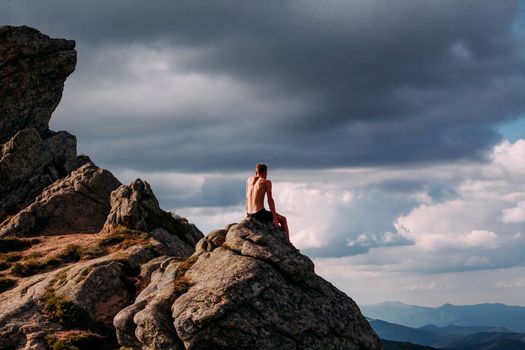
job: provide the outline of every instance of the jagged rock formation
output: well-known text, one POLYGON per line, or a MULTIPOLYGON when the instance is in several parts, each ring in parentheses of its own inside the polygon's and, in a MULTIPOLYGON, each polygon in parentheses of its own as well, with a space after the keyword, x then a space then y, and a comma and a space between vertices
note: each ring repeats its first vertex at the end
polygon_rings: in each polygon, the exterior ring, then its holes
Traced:
MULTIPOLYGON (((151 231, 140 231, 119 225, 112 228, 113 216, 108 216, 105 227, 112 227, 109 231, 98 234, 98 240, 90 245, 77 248, 79 261, 71 265, 24 279, 18 286, 0 295, 0 348, 46 349, 49 345, 50 334, 73 327, 86 332, 98 332, 109 349, 115 348, 114 331, 112 325, 114 316, 127 306, 134 302, 136 294, 141 289, 141 285, 147 284, 153 271, 168 259, 179 262, 193 253, 195 243, 204 236, 195 226, 180 218, 175 218, 158 208, 153 208, 148 214, 148 220, 143 222, 151 231), (58 300, 62 303, 72 302, 71 310, 67 309, 61 311, 76 314, 86 312, 80 325, 68 317, 64 320, 49 309, 50 300, 58 300), (84 253, 93 251, 106 254, 96 259, 84 258, 84 253), (102 251, 107 246, 115 252, 102 251), (180 231, 167 231, 175 227, 180 231)), ((120 189, 129 189, 129 201, 124 201, 133 209, 128 212, 133 217, 144 210, 144 195, 139 191, 150 186, 138 179, 129 186, 123 186, 113 192, 113 199, 120 189), (143 187, 136 185, 143 182, 143 187)), ((100 174, 105 172, 88 164, 78 170, 78 174, 83 174, 89 170, 94 170, 100 174)), ((122 201, 114 200, 111 212, 120 212, 122 201)), ((151 191, 146 202, 158 202, 151 191)))
POLYGON ((371 349, 382 349, 379 340, 352 300, 329 283, 315 274, 312 261, 285 244, 282 232, 253 220, 247 220, 223 230, 215 231, 212 236, 204 238, 199 242, 197 251, 191 258, 182 263, 169 258, 160 263, 159 268, 153 273, 150 285, 138 296, 134 304, 121 311, 115 318, 115 325, 121 345, 145 349, 371 349))
POLYGON ((42 235, 55 235, 67 233, 86 232, 97 233, 104 224, 110 208, 109 196, 121 184, 109 171, 96 167, 93 163, 89 162, 73 172, 65 178, 57 181, 44 190, 32 203, 5 222, 0 228, 0 236, 22 236, 26 237, 42 235))
POLYGON ((5 144, 1 147, 0 168, 0 222, 8 216, 12 215, 31 202, 46 187, 58 179, 63 177, 87 161, 84 157, 76 158, 76 137, 66 132, 54 132, 50 130, 48 124, 52 113, 60 101, 65 79, 75 69, 76 59, 75 42, 70 40, 52 39, 29 27, 1 26, 0 31, 0 79, 2 88, 0 90, 0 144, 5 144))
POLYGON ((65 176, 78 167, 88 162, 89 158, 76 156, 76 137, 64 131, 58 132, 43 140, 36 130, 31 128, 22 130, 17 133, 7 142, 3 145, 0 155, 0 221, 15 213, 36 198, 44 189, 55 181, 65 176))
POLYGON ((42 135, 46 136, 49 131, 48 125, 52 113, 57 106, 61 98, 65 79, 75 70, 76 60, 75 42, 71 40, 57 39, 52 39, 33 28, 26 27, 2 26, 0 30, 0 78, 2 85, 0 92, 0 143, 4 143, 20 130, 34 128, 42 135))
POLYGON ((129 185, 122 185, 118 189, 111 193, 111 210, 103 227, 102 232, 110 232, 119 227, 125 227, 134 230, 145 231, 150 232, 156 248, 161 253, 178 258, 183 258, 192 254, 196 243, 203 236, 196 226, 190 223, 185 219, 171 214, 162 210, 148 183, 139 179, 137 179, 129 185), (175 236, 171 233, 177 233, 175 236))
POLYGON ((138 230, 147 230, 152 228, 149 227, 153 213, 157 213, 161 210, 158 202, 153 194, 150 186, 147 182, 137 179, 128 186, 124 185, 118 188, 111 196, 111 205, 112 209, 108 216, 106 224, 104 226, 103 231, 110 231, 116 227, 123 226, 138 230))
POLYGON ((49 131, 48 122, 61 97, 64 81, 75 68, 76 54, 73 41, 49 38, 31 27, 0 27, 0 196, 0 349, 44 350, 49 349, 115 349, 122 345, 126 349, 354 349, 381 349, 381 344, 352 299, 315 274, 312 261, 285 243, 282 231, 250 219, 213 231, 205 237, 196 227, 185 219, 161 209, 148 182, 138 179, 124 186, 108 171, 95 166, 86 156, 76 156, 76 137, 65 131, 49 131))

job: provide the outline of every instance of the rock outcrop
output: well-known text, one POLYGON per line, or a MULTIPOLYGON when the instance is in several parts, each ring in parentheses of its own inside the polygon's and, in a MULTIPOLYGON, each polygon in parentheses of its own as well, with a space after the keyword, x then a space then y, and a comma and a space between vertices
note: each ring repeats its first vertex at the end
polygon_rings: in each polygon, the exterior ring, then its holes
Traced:
POLYGON ((379 340, 352 300, 328 282, 316 275, 311 260, 285 244, 282 232, 253 220, 246 220, 225 230, 215 231, 213 235, 202 239, 195 254, 184 262, 178 262, 171 259, 164 260, 153 274, 150 285, 142 291, 134 303, 123 310, 114 318, 120 345, 145 349, 371 349, 382 349, 379 340))
MULTIPOLYGON (((144 209, 143 205, 149 208, 147 219, 140 222, 145 225, 141 231, 134 229, 132 221, 128 222, 132 227, 124 226, 121 222, 114 226, 113 216, 109 215, 104 226, 109 229, 96 235, 97 239, 88 246, 66 247, 60 256, 79 254, 73 259, 80 260, 69 265, 24 279, 15 288, 0 294, 0 348, 47 349, 52 341, 61 341, 51 334, 71 329, 88 334, 93 333, 99 335, 102 348, 113 349, 117 346, 113 324, 114 316, 123 309, 134 302, 136 295, 150 279, 156 280, 150 275, 167 260, 179 262, 193 254, 195 243, 204 237, 196 227, 180 217, 174 217, 158 207, 150 207, 150 203, 158 203, 148 184, 138 179, 128 186, 121 186, 111 194, 113 198, 111 212, 122 212, 121 204, 126 203, 131 208, 127 213, 134 217, 144 209), (124 189, 128 196, 119 200, 119 192, 124 189), (73 313, 74 318, 56 314, 73 313), (104 255, 93 259, 91 253, 104 255), (143 192, 147 188, 148 198, 143 192), (58 303, 63 306, 52 306, 58 303)), ((74 179, 89 175, 86 181, 71 181, 67 184, 69 177, 57 183, 55 191, 64 191, 64 196, 81 195, 71 189, 83 190, 97 188, 93 182, 99 181, 105 189, 108 182, 115 184, 109 172, 96 168, 91 164, 87 164, 72 174, 74 179)), ((48 208, 53 205, 49 203, 42 204, 37 200, 38 205, 48 208)), ((52 200, 60 199, 60 196, 51 196, 52 200)), ((62 213, 67 217, 72 213, 62 213)), ((70 200, 66 200, 74 208, 70 200)))
POLYGON ((103 227, 102 232, 110 232, 119 227, 125 227, 133 230, 146 231, 150 233, 157 249, 161 253, 175 257, 182 258, 191 255, 194 251, 195 244, 204 236, 201 231, 194 225, 188 222, 186 219, 176 216, 161 209, 157 200, 153 193, 149 184, 145 181, 138 179, 127 185, 122 185, 111 194, 111 210, 103 227), (181 249, 181 247, 189 247, 189 249, 181 249))
POLYGON ((235 349, 381 349, 380 342, 352 299, 315 274, 312 261, 287 244, 281 231, 251 219, 213 231, 206 236, 184 218, 162 210, 149 184, 140 178, 124 186, 108 171, 98 167, 86 156, 76 156, 76 137, 65 131, 56 132, 49 130, 49 119, 60 100, 65 79, 75 68, 76 54, 74 41, 50 38, 30 27, 0 27, 0 303, 0 349, 44 350, 49 349, 156 349, 160 350, 235 349))
POLYGON ((27 27, 1 26, 0 31, 0 79, 2 86, 0 93, 0 143, 4 143, 20 130, 33 128, 45 137, 49 131, 49 121, 52 113, 57 106, 61 98, 65 79, 75 70, 76 60, 75 42, 71 40, 53 39, 35 29, 27 27))
POLYGON ((66 176, 75 169, 89 161, 88 157, 76 157, 76 137, 64 131, 55 133, 44 140, 34 128, 20 130, 7 142, 2 146, 0 157, 0 222, 8 215, 12 215, 35 199, 44 189, 55 181, 66 176))
POLYGON ((18 236, 27 237, 43 235, 55 235, 67 233, 89 232, 94 233, 99 232, 105 222, 110 209, 109 196, 121 183, 108 171, 97 167, 90 162, 77 169, 65 178, 55 182, 43 191, 32 203, 5 222, 0 228, 0 236, 18 236))
POLYGON ((0 222, 10 215, 14 214, 27 205, 45 188, 58 179, 62 178, 87 161, 84 157, 76 158, 76 137, 66 132, 54 132, 49 129, 49 120, 61 98, 65 79, 74 71, 76 62, 75 42, 70 40, 52 39, 36 30, 28 27, 1 26, 0 31, 0 79, 1 83, 0 96, 0 144, 5 144, 1 147, 0 160, 0 222))

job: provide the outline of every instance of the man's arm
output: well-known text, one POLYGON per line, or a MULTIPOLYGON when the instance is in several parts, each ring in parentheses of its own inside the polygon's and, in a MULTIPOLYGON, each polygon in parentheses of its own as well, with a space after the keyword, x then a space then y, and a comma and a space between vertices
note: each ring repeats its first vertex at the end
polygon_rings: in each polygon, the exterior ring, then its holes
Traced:
POLYGON ((249 178, 246 182, 245 189, 245 198, 246 212, 248 213, 249 210, 248 205, 248 186, 249 178))
POLYGON ((272 184, 270 180, 266 180, 266 191, 268 203, 271 212, 273 217, 273 223, 275 226, 279 226, 278 216, 277 215, 275 207, 275 203, 272 194, 272 184))

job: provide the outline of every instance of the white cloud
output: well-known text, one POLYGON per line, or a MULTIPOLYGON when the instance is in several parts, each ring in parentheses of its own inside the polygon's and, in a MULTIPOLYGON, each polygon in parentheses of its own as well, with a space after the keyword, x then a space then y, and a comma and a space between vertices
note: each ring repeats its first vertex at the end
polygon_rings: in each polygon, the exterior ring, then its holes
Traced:
POLYGON ((523 296, 525 292, 525 281, 522 277, 525 273, 525 267, 521 266, 499 269, 424 274, 420 273, 389 271, 385 269, 374 270, 370 266, 356 265, 355 258, 315 259, 316 272, 344 291, 359 304, 372 304, 387 301, 399 301, 410 304, 433 306, 439 306, 445 303, 450 303, 466 305, 490 302, 502 302, 512 305, 523 305, 523 296))
POLYGON ((495 283, 495 287, 498 288, 520 288, 525 287, 525 279, 523 278, 516 278, 518 279, 503 281, 499 281, 495 283))
MULTIPOLYGON (((525 247, 525 240, 516 224, 520 222, 525 195, 522 189, 522 167, 518 164, 507 164, 512 160, 519 163, 524 150, 525 140, 514 143, 505 142, 495 147, 487 163, 471 163, 413 168, 393 168, 318 170, 294 172, 272 171, 270 176, 273 181, 277 211, 288 217, 292 242, 299 248, 315 256, 366 255, 358 259, 362 265, 376 266, 384 263, 390 271, 448 271, 509 266, 525 262, 525 255, 519 247, 525 247)), ((152 183, 161 200, 171 204, 170 198, 176 198, 178 204, 192 199, 196 205, 168 206, 186 216, 207 231, 241 220, 245 215, 243 181, 248 174, 190 174, 171 172, 143 173, 125 170, 119 175, 129 180, 136 176, 144 178, 152 183), (232 202, 222 211, 219 201, 226 196, 232 196, 232 202), (213 198, 217 205, 210 203, 213 198)))
POLYGON ((356 239, 346 238, 347 245, 350 249, 350 253, 355 250, 359 253, 363 253, 368 252, 369 248, 373 248, 382 247, 404 245, 410 245, 414 243, 404 235, 397 232, 386 232, 381 235, 377 235, 373 234, 369 236, 364 234, 360 234, 356 239))
POLYGON ((342 193, 337 189, 334 190, 318 188, 306 183, 274 182, 274 187, 273 192, 275 195, 277 211, 286 216, 290 227, 292 228, 291 235, 291 239, 300 249, 309 248, 316 248, 323 247, 329 244, 333 238, 338 233, 334 228, 334 222, 339 220, 338 215, 342 207, 346 207, 352 200, 352 196, 351 192, 343 189, 342 193))
POLYGON ((492 161, 491 165, 487 170, 487 174, 492 175, 498 174, 498 170, 500 176, 504 174, 514 179, 517 177, 525 175, 525 139, 520 139, 513 143, 505 141, 495 147, 491 157, 492 161))
POLYGON ((525 222, 525 201, 519 201, 515 207, 507 209, 504 209, 503 212, 502 221, 506 223, 516 223, 525 222))
MULTIPOLYGON (((459 165, 458 170, 460 182, 448 185, 455 196, 448 200, 419 205, 407 214, 397 218, 395 224, 396 230, 415 241, 414 249, 445 253, 457 250, 495 249, 513 245, 512 239, 517 233, 515 225, 506 225, 525 221, 525 203, 521 189, 523 176, 525 172, 525 140, 519 140, 514 143, 505 141, 495 147, 489 158, 489 162, 485 164, 459 165)), ((490 267, 492 261, 497 265, 496 260, 485 257, 482 265, 479 256, 470 258, 464 266, 483 266, 490 267)), ((523 260, 523 256, 516 256, 516 264, 523 260)))
POLYGON ((245 210, 238 206, 232 207, 207 207, 185 208, 173 211, 178 214, 186 218, 191 222, 197 225, 197 226, 205 235, 213 230, 223 228, 228 224, 240 222, 246 215, 245 210))

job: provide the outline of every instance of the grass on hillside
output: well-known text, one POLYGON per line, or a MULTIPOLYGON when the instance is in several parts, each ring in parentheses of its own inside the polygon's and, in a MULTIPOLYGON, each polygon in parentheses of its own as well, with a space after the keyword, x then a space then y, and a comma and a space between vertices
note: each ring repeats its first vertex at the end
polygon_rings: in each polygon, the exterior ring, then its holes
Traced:
POLYGON ((175 290, 177 293, 177 297, 187 292, 193 284, 191 280, 186 275, 187 270, 189 270, 198 259, 198 256, 191 256, 178 264, 176 269, 175 276, 175 290))
POLYGON ((113 332, 101 323, 92 319, 88 312, 76 303, 56 294, 52 288, 48 288, 41 300, 43 310, 48 316, 50 320, 61 324, 67 330, 46 335, 45 339, 47 347, 52 350, 71 350, 114 349, 116 344, 114 339, 113 332))
POLYGON ((39 243, 33 239, 21 239, 13 237, 0 237, 0 253, 3 253, 17 251, 21 251, 29 248, 32 244, 39 243))
POLYGON ((122 227, 118 227, 113 230, 104 236, 97 242, 87 245, 72 244, 68 245, 56 254, 48 257, 40 257, 35 254, 30 254, 22 258, 12 256, 8 257, 4 255, 0 256, 0 270, 10 268, 11 273, 16 276, 23 277, 30 276, 53 267, 57 267, 69 263, 96 258, 108 254, 109 247, 118 246, 121 250, 133 245, 149 243, 149 234, 145 232, 136 230, 132 230, 122 227), (9 264, 6 259, 11 259, 9 264))
POLYGON ((12 288, 17 284, 16 280, 7 277, 1 276, 0 277, 0 293, 12 288))
POLYGON ((50 350, 87 350, 98 349, 103 348, 105 342, 105 338, 98 334, 90 331, 82 331, 79 330, 75 331, 71 331, 66 333, 62 333, 60 336, 54 335, 48 335, 44 338, 47 346, 50 350))

